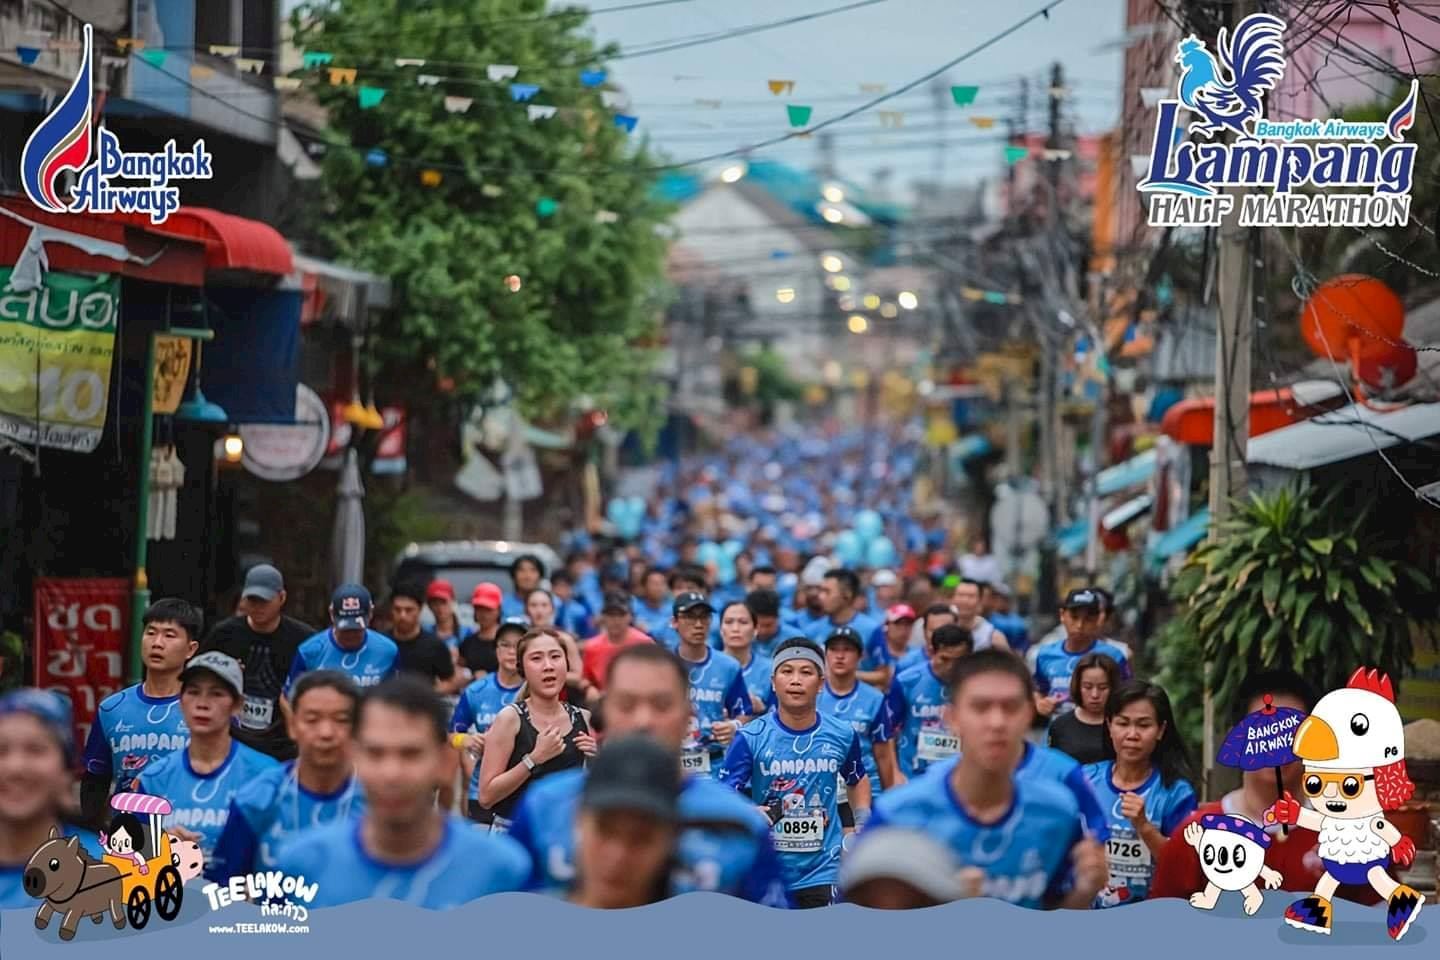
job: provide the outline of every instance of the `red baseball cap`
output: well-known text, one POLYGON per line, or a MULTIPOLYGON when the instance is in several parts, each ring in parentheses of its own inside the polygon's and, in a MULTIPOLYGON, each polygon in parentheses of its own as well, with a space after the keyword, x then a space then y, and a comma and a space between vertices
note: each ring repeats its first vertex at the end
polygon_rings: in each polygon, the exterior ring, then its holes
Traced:
POLYGON ((425 599, 443 599, 453 601, 455 597, 454 586, 446 579, 434 579, 427 587, 425 594, 425 599))
POLYGON ((495 609, 501 609, 503 598, 500 587, 489 583, 482 583, 477 585, 472 594, 472 606, 495 609))
POLYGON ((886 615, 886 624, 893 624, 908 621, 912 622, 916 621, 918 617, 913 608, 906 604, 897 604, 888 609, 886 615))

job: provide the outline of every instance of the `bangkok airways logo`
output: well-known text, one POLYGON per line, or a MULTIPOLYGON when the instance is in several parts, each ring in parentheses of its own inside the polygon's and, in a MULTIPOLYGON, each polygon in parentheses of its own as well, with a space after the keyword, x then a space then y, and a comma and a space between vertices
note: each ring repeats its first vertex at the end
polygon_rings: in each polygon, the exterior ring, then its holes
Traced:
POLYGON ((1285 73, 1285 21, 1270 14, 1251 14, 1231 32, 1219 30, 1214 54, 1193 34, 1178 42, 1175 60, 1181 66, 1174 99, 1160 100, 1148 171, 1137 189, 1149 195, 1149 223, 1153 226, 1218 226, 1239 200, 1241 226, 1393 226, 1408 222, 1417 145, 1404 142, 1404 132, 1413 126, 1418 100, 1418 81, 1412 81, 1408 94, 1383 122, 1348 122, 1340 118, 1274 121, 1265 117, 1264 97, 1275 89, 1285 73), (1226 195, 1223 188, 1252 188, 1256 191, 1226 195), (1181 119, 1182 110, 1193 116, 1188 122, 1181 119), (1214 139, 1229 134, 1233 142, 1214 139))
POLYGON ((171 139, 163 150, 153 154, 124 152, 117 137, 102 125, 96 126, 94 112, 94 60, 92 27, 86 23, 80 68, 69 90, 28 138, 21 156, 21 185, 32 203, 46 212, 149 213, 152 223, 161 224, 180 207, 178 187, 171 185, 172 180, 207 180, 213 177, 212 157, 200 139, 189 150, 181 153, 171 139), (61 192, 61 181, 67 170, 78 178, 71 197, 61 192), (112 180, 144 183, 139 186, 113 185, 112 180))

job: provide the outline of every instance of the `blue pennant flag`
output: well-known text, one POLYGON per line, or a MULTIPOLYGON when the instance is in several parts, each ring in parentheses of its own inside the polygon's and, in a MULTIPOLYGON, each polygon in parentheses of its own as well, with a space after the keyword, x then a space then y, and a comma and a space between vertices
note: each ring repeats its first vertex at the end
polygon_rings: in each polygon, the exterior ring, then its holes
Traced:
POLYGON ((17 54, 22 63, 26 65, 33 65, 37 60, 41 52, 39 48, 24 46, 16 46, 17 54))
POLYGON ((367 164, 372 167, 383 167, 387 165, 388 161, 388 156, 385 151, 376 148, 369 151, 366 155, 365 159, 367 164))
POLYGON ((520 102, 530 101, 541 89, 539 85, 531 84, 515 83, 510 85, 510 90, 513 101, 520 102))
POLYGON ((615 122, 617 126, 623 129, 628 133, 632 133, 638 123, 638 118, 630 115, 617 114, 615 117, 615 122))
POLYGON ((607 78, 607 71, 603 70, 589 70, 580 72, 580 80, 583 86, 590 88, 598 87, 605 83, 607 78))

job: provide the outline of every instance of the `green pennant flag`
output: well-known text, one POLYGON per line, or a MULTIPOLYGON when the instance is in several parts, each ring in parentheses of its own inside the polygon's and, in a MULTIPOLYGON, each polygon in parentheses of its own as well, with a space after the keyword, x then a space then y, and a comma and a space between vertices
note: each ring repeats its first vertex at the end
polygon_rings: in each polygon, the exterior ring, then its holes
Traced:
POLYGON ((1006 293, 994 291, 986 291, 984 295, 985 302, 996 304, 1005 304, 1007 301, 1006 293))
POLYGON ((809 122, 812 114, 812 107, 808 106, 792 105, 787 105, 787 111, 789 122, 792 127, 798 128, 806 126, 809 122))
POLYGON ((551 198, 547 197, 542 197, 537 201, 536 208, 537 214, 542 217, 548 217, 554 214, 558 208, 558 202, 551 198))
POLYGON ((951 90, 954 101, 957 106, 963 107, 973 104, 978 94, 979 86, 952 86, 951 90))
POLYGON ((158 69, 162 69, 168 57, 168 52, 164 50, 143 50, 137 54, 141 59, 150 64, 158 69))
POLYGON ((1013 146, 1007 146, 1005 152, 1006 164, 1013 165, 1025 159, 1029 154, 1029 148, 1013 146))
POLYGON ((302 55, 302 61, 304 69, 310 69, 331 64, 333 60, 333 54, 325 52, 307 52, 302 55))
POLYGON ((357 92, 360 109, 370 109, 381 103, 385 96, 387 91, 382 88, 360 86, 357 92))

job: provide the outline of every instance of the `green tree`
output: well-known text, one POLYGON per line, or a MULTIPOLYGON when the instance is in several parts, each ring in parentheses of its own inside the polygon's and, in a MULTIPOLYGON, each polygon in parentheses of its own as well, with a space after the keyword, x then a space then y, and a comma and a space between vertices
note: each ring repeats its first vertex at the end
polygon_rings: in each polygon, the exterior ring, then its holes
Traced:
POLYGON ((330 116, 321 182, 326 254, 392 278, 397 301, 376 348, 382 389, 420 407, 437 397, 436 384, 452 381, 454 398, 467 405, 486 393, 499 377, 512 384, 524 413, 537 420, 563 416, 572 400, 586 394, 612 410, 612 418, 627 427, 655 417, 652 341, 660 313, 664 244, 653 229, 668 212, 651 194, 653 160, 616 125, 598 90, 583 85, 581 71, 602 69, 607 54, 582 34, 586 11, 569 8, 547 13, 543 0, 332 0, 305 5, 292 18, 298 48, 331 55, 328 64, 312 68, 315 94, 330 116), (557 116, 531 122, 525 104, 512 99, 508 81, 490 82, 488 64, 517 64, 519 80, 542 88, 529 103, 560 108, 557 116), (355 86, 332 85, 324 78, 329 68, 356 69, 355 86), (361 86, 385 90, 380 104, 361 108, 361 86), (445 97, 470 98, 469 110, 448 112, 445 97), (426 60, 427 67, 395 66, 396 57, 426 60), (386 154, 384 167, 367 163, 370 150, 386 154), (436 84, 420 84, 416 75, 429 72, 443 78, 436 84), (439 185, 423 185, 425 171, 439 171, 439 185))

